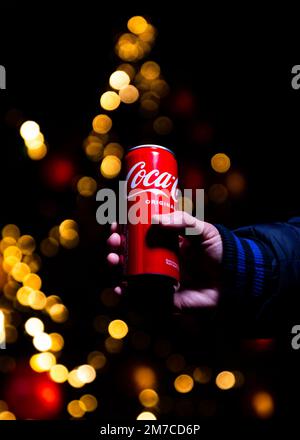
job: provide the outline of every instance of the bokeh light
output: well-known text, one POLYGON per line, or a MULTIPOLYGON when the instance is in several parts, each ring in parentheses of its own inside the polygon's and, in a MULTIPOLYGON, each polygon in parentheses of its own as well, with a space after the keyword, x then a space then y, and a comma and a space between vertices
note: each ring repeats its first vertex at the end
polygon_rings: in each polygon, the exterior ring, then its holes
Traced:
POLYGON ((105 355, 101 352, 97 351, 93 351, 88 355, 88 359, 87 360, 89 365, 90 365, 96 370, 103 368, 106 364, 107 360, 105 355))
POLYGON ((79 380, 84 383, 90 383, 94 381, 96 377, 96 372, 94 368, 90 365, 86 364, 79 367, 77 371, 77 375, 79 380))
POLYGON ((16 240, 20 237, 20 230, 17 225, 13 224, 8 224, 4 226, 1 232, 3 238, 9 237, 12 238, 16 240))
POLYGON ((152 61, 146 61, 142 66, 140 71, 142 76, 146 79, 149 80, 154 80, 158 78, 160 74, 160 67, 156 62, 152 61))
POLYGON ((4 411, 0 412, 0 420, 5 420, 9 421, 16 420, 16 416, 10 411, 4 411))
POLYGON ((19 282, 22 282, 26 276, 30 273, 30 268, 27 264, 22 262, 17 262, 13 267, 11 273, 15 280, 19 282))
POLYGON ((222 184, 214 184, 209 188, 208 195, 209 199, 213 202, 217 204, 219 204, 223 203, 227 200, 228 196, 228 191, 226 187, 222 184))
POLYGON ((86 412, 91 412, 95 411, 98 405, 98 403, 96 397, 90 394, 84 394, 80 399, 81 404, 82 402, 83 407, 86 412))
POLYGON ((259 391, 253 395, 251 402, 251 406, 257 417, 264 419, 269 418, 273 415, 275 408, 274 402, 273 398, 269 392, 263 391, 259 391))
POLYGON ((160 135, 165 135, 169 134, 172 130, 173 128, 173 124, 172 120, 168 117, 164 116, 159 116, 161 117, 156 118, 154 122, 153 123, 153 127, 155 132, 160 135))
POLYGON ((218 388, 219 388, 222 390, 228 390, 234 387, 236 382, 235 377, 233 373, 229 371, 221 371, 217 376, 215 381, 218 388))
POLYGON ((139 92, 137 88, 133 85, 129 85, 125 86, 119 90, 119 96, 121 101, 126 104, 131 104, 137 101, 139 97, 139 92))
POLYGON ((111 74, 109 81, 110 86, 115 89, 118 90, 119 90, 126 86, 130 83, 130 78, 128 74, 124 71, 120 70, 117 70, 111 74))
POLYGON ((127 335, 128 331, 128 327, 126 323, 122 320, 117 319, 110 322, 110 323, 108 327, 108 331, 111 337, 115 338, 116 339, 121 339, 125 337, 127 335))
POLYGON ((63 336, 58 333, 50 333, 49 335, 51 339, 51 345, 50 350, 54 352, 58 352, 62 350, 64 346, 64 340, 63 336))
POLYGON ((27 150, 27 153, 30 159, 35 160, 40 160, 44 158, 46 156, 47 152, 47 147, 45 144, 41 144, 38 148, 30 149, 27 150))
POLYGON ((67 410, 70 415, 75 418, 80 418, 84 416, 85 412, 83 404, 78 400, 74 400, 70 402, 69 402, 67 406, 67 410))
POLYGON ((57 364, 52 366, 49 373, 52 380, 57 383, 63 383, 67 381, 69 372, 68 373, 68 369, 63 365, 61 364, 57 364))
POLYGON ((151 412, 148 411, 144 411, 142 412, 137 416, 137 420, 155 420, 157 419, 155 415, 151 412))
POLYGON ((143 406, 148 408, 153 407, 157 405, 159 401, 159 399, 158 395, 155 390, 151 389, 143 389, 139 394, 139 399, 141 403, 143 406))
POLYGON ((124 154, 124 150, 122 146, 118 143, 112 142, 106 145, 104 150, 103 155, 105 157, 109 155, 112 155, 117 157, 121 160, 124 154))
POLYGON ((77 184, 77 189, 80 195, 85 197, 89 197, 93 195, 96 191, 97 187, 97 182, 93 178, 86 176, 81 178, 80 178, 77 184))
POLYGON ((68 312, 67 308, 62 304, 54 304, 49 310, 49 314, 51 318, 54 322, 60 323, 65 322, 68 318, 69 313, 68 312))
POLYGON ((107 91, 101 95, 100 102, 101 107, 106 110, 108 111, 112 111, 118 108, 120 104, 120 99, 119 95, 115 92, 111 91, 107 91))
POLYGON ((33 344, 35 348, 39 351, 48 351, 51 347, 51 340, 50 336, 46 333, 42 332, 35 335, 33 339, 33 344))
POLYGON ((231 165, 231 162, 229 157, 224 153, 216 153, 211 159, 211 165, 214 171, 218 172, 219 173, 224 173, 228 171, 231 165))
POLYGON ((57 240, 55 238, 51 237, 47 237, 41 241, 40 248, 42 254, 47 257, 53 257, 58 254, 59 248, 59 244, 57 240))
POLYGON ((23 281, 23 285, 31 288, 35 290, 39 290, 40 289, 42 285, 42 281, 39 275, 32 273, 31 273, 24 277, 23 281))
POLYGON ((46 295, 42 292, 38 290, 32 290, 32 291, 29 295, 28 300, 28 304, 32 309, 37 310, 41 310, 45 307, 46 303, 46 295))
POLYGON ((44 353, 36 354, 31 357, 30 360, 30 365, 33 370, 40 373, 41 372, 49 371, 56 363, 56 359, 54 355, 51 353, 46 352, 44 353))
POLYGON ((110 117, 104 114, 99 114, 94 118, 92 122, 93 130, 97 133, 101 134, 105 134, 109 132, 112 127, 112 121, 110 117))
POLYGON ((35 246, 35 241, 33 237, 29 235, 22 235, 18 240, 17 244, 20 249, 24 255, 29 255, 33 253, 35 249, 36 245, 35 246))
POLYGON ((83 381, 82 382, 78 376, 78 371, 79 370, 75 369, 71 371, 70 371, 67 379, 69 384, 74 388, 79 388, 83 387, 85 383, 83 381))
POLYGON ((44 323, 38 318, 30 318, 26 321, 25 325, 25 329, 28 334, 33 337, 39 334, 44 332, 44 323))
POLYGON ((182 393, 187 393, 191 391, 193 389, 194 385, 194 381, 192 377, 186 374, 182 374, 177 377, 174 382, 174 386, 177 392, 182 393))
POLYGON ((121 162, 119 158, 113 155, 109 155, 103 158, 100 168, 100 169, 102 176, 109 179, 115 178, 120 172, 121 170, 121 162))
POLYGON ((147 389, 145 388, 150 388, 152 389, 156 387, 157 381, 156 373, 155 372, 151 367, 142 365, 135 368, 133 372, 133 379, 138 390, 147 389))
POLYGON ((141 34, 147 30, 148 24, 145 18, 141 16, 133 16, 128 20, 127 25, 129 31, 135 34, 141 34))
POLYGON ((36 122, 28 120, 21 125, 20 130, 20 134, 25 141, 29 141, 34 139, 38 136, 40 132, 40 128, 38 124, 36 122))
POLYGON ((202 384, 206 384, 209 383, 212 377, 212 373, 210 369, 207 367, 202 367, 200 368, 198 367, 194 369, 193 373, 193 377, 195 381, 202 384))

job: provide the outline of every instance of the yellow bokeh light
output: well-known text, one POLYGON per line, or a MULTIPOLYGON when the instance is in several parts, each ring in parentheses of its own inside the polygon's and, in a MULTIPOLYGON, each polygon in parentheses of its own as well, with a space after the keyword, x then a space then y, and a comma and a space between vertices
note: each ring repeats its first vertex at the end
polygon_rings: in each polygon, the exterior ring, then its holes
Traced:
POLYGON ((93 130, 97 133, 101 134, 105 134, 109 132, 112 127, 112 121, 110 117, 104 114, 99 114, 94 118, 92 122, 93 130))
POLYGON ((30 365, 33 370, 37 372, 43 372, 48 371, 56 364, 56 360, 55 356, 51 353, 45 352, 46 353, 41 353, 33 355, 30 359, 30 365))
POLYGON ((69 402, 67 406, 67 410, 70 415, 75 418, 80 418, 84 416, 85 412, 83 404, 78 400, 74 400, 70 402, 69 402))
POLYGON ((62 304, 55 304, 50 308, 49 313, 49 314, 52 320, 55 322, 61 323, 66 321, 68 318, 68 311, 66 307, 62 304))
POLYGON ((125 86, 119 90, 119 95, 122 102, 126 104, 131 104, 137 101, 139 97, 139 92, 137 88, 133 85, 129 85, 125 86))
POLYGON ((69 371, 68 377, 67 379, 69 384, 74 388, 80 388, 84 386, 84 382, 81 381, 78 376, 78 371, 79 370, 75 369, 70 372, 69 371))
POLYGON ((53 257, 58 254, 59 248, 59 244, 57 240, 55 238, 51 237, 46 237, 48 238, 43 239, 40 245, 40 249, 42 254, 45 256, 49 257, 53 257))
POLYGON ((139 35, 140 40, 141 40, 144 42, 152 44, 154 42, 156 35, 156 30, 153 25, 152 26, 149 22, 145 30, 145 31, 140 34, 139 35))
POLYGON ((51 339, 51 345, 50 350, 54 352, 58 352, 62 350, 64 346, 64 340, 63 336, 58 333, 51 333, 49 335, 51 339))
POLYGON ((118 353, 122 350, 123 344, 122 340, 113 338, 114 337, 109 337, 105 339, 104 343, 106 350, 110 353, 118 353))
POLYGON ((134 77, 136 72, 134 67, 130 64, 128 63, 124 63, 120 65, 119 65, 117 69, 117 70, 124 71, 129 77, 131 81, 134 77))
POLYGON ((147 388, 152 388, 156 386, 156 384, 157 380, 156 375, 153 369, 147 366, 138 366, 134 371, 133 379, 138 389, 141 390, 147 388))
POLYGON ((55 295, 51 295, 47 297, 47 301, 46 303, 45 310, 49 313, 53 305, 57 304, 61 304, 62 302, 61 298, 59 296, 55 295))
POLYGON ((273 415, 275 407, 273 398, 270 393, 269 393, 265 391, 261 391, 256 393, 255 393, 251 401, 252 407, 257 416, 264 419, 271 417, 273 415))
POLYGON ((46 305, 46 297, 44 293, 39 290, 33 290, 29 295, 28 300, 28 304, 32 309, 37 310, 42 310, 46 305))
POLYGON ((202 384, 206 384, 207 383, 211 380, 212 374, 210 369, 206 367, 200 367, 202 368, 196 367, 193 373, 193 377, 195 381, 202 384))
POLYGON ((137 420, 155 420, 157 419, 155 415, 151 412, 148 411, 144 411, 142 412, 137 416, 137 420))
POLYGON ((217 376, 215 381, 218 388, 219 388, 222 390, 227 390, 232 388, 235 384, 235 377, 233 373, 229 371, 221 371, 217 376))
POLYGON ((128 327, 126 323, 122 320, 117 319, 112 321, 111 321, 108 327, 108 331, 110 335, 110 336, 116 339, 121 339, 125 337, 127 335, 128 331, 128 327))
POLYGON ((30 159, 35 160, 40 160, 42 159, 46 156, 47 152, 47 147, 44 143, 37 148, 31 149, 27 149, 27 153, 30 159))
POLYGON ((16 417, 12 412, 8 411, 3 411, 1 412, 0 413, 0 420, 16 420, 16 417))
POLYGON ((4 271, 8 273, 10 273, 15 265, 20 262, 19 261, 18 258, 14 256, 9 256, 3 261, 2 266, 4 271))
POLYGON ((173 127, 173 123, 171 119, 165 116, 161 116, 154 120, 153 127, 155 132, 160 135, 166 135, 170 133, 172 131, 173 127))
POLYGON ((39 290, 40 289, 42 285, 42 281, 39 275, 31 273, 30 272, 23 280, 23 285, 31 288, 35 290, 39 290))
POLYGON ((97 409, 98 403, 96 397, 90 394, 85 394, 87 395, 83 395, 80 399, 80 403, 81 402, 86 412, 90 412, 95 411, 96 407, 97 409))
POLYGON ((30 295, 33 291, 33 289, 27 286, 22 286, 24 287, 19 288, 17 292, 17 299, 20 304, 24 306, 28 306, 29 304, 29 297, 30 295))
POLYGON ((90 383, 94 381, 96 377, 96 372, 94 368, 90 365, 86 364, 79 367, 77 371, 77 375, 80 381, 84 383, 90 383))
POLYGON ((15 280, 19 282, 22 282, 25 277, 30 273, 30 268, 27 264, 22 262, 17 262, 13 267, 11 271, 11 273, 15 280))
POLYGON ((158 404, 159 400, 158 394, 152 389, 145 389, 141 391, 139 395, 139 399, 142 405, 148 408, 156 406, 158 404))
POLYGON ((5 260, 6 259, 9 257, 13 257, 15 258, 19 261, 21 261, 22 257, 22 251, 16 246, 10 246, 5 249, 3 255, 5 260))
POLYGON ((110 86, 115 89, 118 90, 119 90, 126 86, 130 83, 130 78, 128 74, 124 71, 120 70, 117 70, 111 74, 109 81, 110 86))
POLYGON ((53 381, 59 383, 63 383, 67 381, 69 372, 68 373, 68 369, 65 366, 61 364, 57 364, 57 365, 52 366, 50 370, 50 376, 53 381))
MULTIPOLYGON (((37 254, 33 254, 31 255, 25 255, 23 259, 23 262, 27 264, 30 268, 31 272, 35 273, 39 271, 41 267, 41 259, 39 255, 37 254)), ((24 280, 26 278, 25 276, 24 280)))
POLYGON ((38 136, 40 132, 40 128, 38 124, 36 122, 29 120, 28 120, 21 125, 20 130, 20 134, 23 139, 27 141, 33 140, 34 139, 38 136))
POLYGON ((20 249, 24 255, 29 255, 33 253, 35 249, 36 245, 35 246, 35 241, 33 237, 29 235, 22 235, 18 240, 17 244, 20 249))
POLYGON ((13 224, 6 224, 8 225, 4 226, 1 233, 3 238, 10 237, 14 238, 16 241, 20 236, 20 232, 19 227, 13 224))
POLYGON ((26 321, 25 325, 25 329, 28 334, 33 337, 39 334, 44 332, 44 325, 42 321, 38 318, 30 318, 26 321))
POLYGON ((42 133, 40 132, 35 138, 31 139, 25 140, 25 144, 28 149, 32 150, 40 148, 44 143, 44 137, 42 133))
POLYGON ((146 31, 147 29, 148 24, 145 18, 141 16, 133 16, 128 20, 127 25, 129 31, 135 34, 140 34, 146 31))
POLYGON ((186 374, 182 374, 175 379, 174 384, 175 389, 180 393, 186 393, 190 392, 193 388, 194 384, 194 381, 192 377, 186 374))
POLYGON ((79 243, 79 236, 78 232, 74 229, 69 229, 64 231, 60 238, 60 244, 64 247, 68 249, 72 249, 78 245, 79 243))
POLYGON ((105 355, 101 352, 97 351, 93 351, 88 355, 88 359, 87 360, 89 365, 90 365, 96 370, 103 368, 105 365, 107 360, 106 359, 105 355))
POLYGON ((80 179, 77 184, 77 189, 80 195, 84 196, 85 197, 89 197, 93 195, 96 192, 97 188, 97 183, 93 178, 86 176, 80 179))
POLYGON ((101 107, 106 110, 108 111, 112 111, 118 108, 120 104, 120 99, 119 95, 115 92, 111 91, 107 91, 101 95, 100 102, 101 107))
POLYGON ((16 240, 12 237, 6 237, 2 239, 0 243, 0 250, 3 254, 7 247, 14 246, 16 245, 16 240))
POLYGON ((111 155, 118 157, 120 159, 122 159, 124 152, 124 150, 122 146, 118 143, 111 142, 106 145, 103 153, 104 157, 111 155))
POLYGON ((106 178, 110 179, 114 178, 120 173, 121 169, 121 162, 119 158, 113 155, 109 155, 103 158, 100 168, 101 174, 106 178))
POLYGON ((152 61, 146 61, 142 66, 140 71, 142 76, 146 79, 149 80, 154 80, 158 78, 160 74, 160 67, 156 62, 152 61))
POLYGON ((65 219, 59 226, 59 234, 64 237, 67 231, 70 230, 74 230, 78 231, 78 226, 75 220, 71 219, 65 219))
POLYGON ((35 348, 39 351, 48 351, 51 347, 51 339, 49 335, 49 334, 43 332, 35 335, 33 339, 33 344, 35 348))
POLYGON ((85 147, 85 152, 89 159, 95 162, 99 161, 101 159, 103 152, 104 147, 102 142, 89 142, 85 147))
POLYGON ((224 173, 228 171, 231 165, 231 163, 230 159, 226 154, 222 153, 216 153, 211 159, 211 165, 214 171, 218 172, 219 173, 224 173))

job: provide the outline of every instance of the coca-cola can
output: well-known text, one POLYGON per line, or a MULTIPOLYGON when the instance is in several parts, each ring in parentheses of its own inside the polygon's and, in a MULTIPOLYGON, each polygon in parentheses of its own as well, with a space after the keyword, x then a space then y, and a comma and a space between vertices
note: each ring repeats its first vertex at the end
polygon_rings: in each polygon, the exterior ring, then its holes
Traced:
POLYGON ((127 203, 128 216, 125 231, 125 249, 124 262, 125 274, 128 280, 141 280, 143 276, 152 281, 155 277, 160 280, 168 280, 174 285, 178 285, 179 275, 178 246, 178 238, 172 229, 162 228, 158 225, 152 224, 152 215, 171 213, 176 210, 177 203, 178 168, 174 154, 171 150, 163 146, 146 144, 134 147, 129 150, 125 159, 127 203), (139 214, 137 219, 135 214, 139 214))

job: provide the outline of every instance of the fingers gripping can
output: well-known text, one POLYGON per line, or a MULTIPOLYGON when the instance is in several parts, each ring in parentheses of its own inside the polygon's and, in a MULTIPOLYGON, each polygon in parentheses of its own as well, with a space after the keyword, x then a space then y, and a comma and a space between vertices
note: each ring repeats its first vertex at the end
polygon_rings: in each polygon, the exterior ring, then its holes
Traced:
POLYGON ((174 154, 167 148, 156 145, 140 145, 130 149, 125 158, 127 202, 128 215, 125 231, 125 274, 129 280, 144 276, 170 280, 175 286, 179 281, 179 265, 177 252, 178 240, 173 231, 151 224, 152 215, 170 213, 176 211, 177 197, 178 173, 177 164, 174 154))

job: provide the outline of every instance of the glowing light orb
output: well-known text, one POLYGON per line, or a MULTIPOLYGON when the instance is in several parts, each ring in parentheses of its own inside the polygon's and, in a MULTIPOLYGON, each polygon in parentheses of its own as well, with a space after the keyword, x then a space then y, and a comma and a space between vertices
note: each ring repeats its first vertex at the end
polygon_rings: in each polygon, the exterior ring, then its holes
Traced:
POLYGON ((229 371, 223 371, 219 373, 216 378, 216 386, 222 390, 228 390, 234 387, 236 382, 235 377, 233 373, 229 371))
POLYGON ((113 155, 109 155, 105 157, 104 158, 100 167, 101 174, 106 178, 110 179, 114 178, 120 173, 121 169, 121 162, 119 158, 113 155))
POLYGON ((175 379, 174 384, 175 389, 180 393, 187 393, 191 391, 193 389, 194 385, 194 381, 192 377, 186 374, 182 374, 175 379))
POLYGON ((110 86, 115 89, 118 90, 119 90, 126 86, 130 83, 130 78, 128 74, 124 71, 120 70, 117 70, 111 74, 109 81, 110 86))
POLYGON ((108 111, 112 111, 118 108, 120 104, 120 99, 119 95, 115 92, 111 91, 107 91, 101 95, 100 102, 101 107, 106 110, 108 111))
POLYGON ((21 125, 20 130, 20 134, 25 141, 29 141, 34 139, 38 136, 40 132, 40 128, 38 124, 36 122, 29 120, 28 120, 21 125))
POLYGON ((108 329, 110 336, 116 339, 122 339, 127 335, 128 331, 128 327, 127 325, 124 321, 117 319, 118 320, 114 320, 109 324, 108 329))

